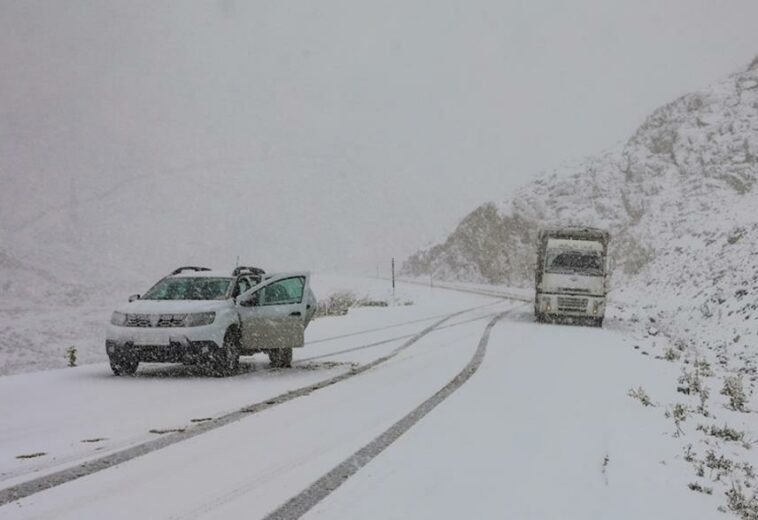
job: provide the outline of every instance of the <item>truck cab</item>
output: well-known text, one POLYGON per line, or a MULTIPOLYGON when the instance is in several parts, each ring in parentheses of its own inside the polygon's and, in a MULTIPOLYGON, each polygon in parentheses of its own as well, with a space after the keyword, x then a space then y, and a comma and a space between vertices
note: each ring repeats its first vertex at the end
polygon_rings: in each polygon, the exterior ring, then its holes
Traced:
POLYGON ((597 326, 602 326, 605 310, 608 287, 608 245, 610 236, 607 231, 587 227, 543 228, 538 236, 537 260, 535 274, 536 287, 534 308, 537 321, 552 321, 561 318, 571 321, 590 321, 597 326))

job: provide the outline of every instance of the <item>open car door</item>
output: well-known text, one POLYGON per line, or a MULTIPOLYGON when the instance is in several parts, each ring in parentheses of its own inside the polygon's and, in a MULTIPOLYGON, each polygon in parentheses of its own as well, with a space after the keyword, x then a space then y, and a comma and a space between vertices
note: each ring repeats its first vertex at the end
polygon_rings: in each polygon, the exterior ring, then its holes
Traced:
POLYGON ((237 308, 242 324, 241 349, 248 350, 290 348, 297 348, 304 346, 304 331, 307 319, 312 313, 313 300, 307 296, 311 294, 309 286, 309 272, 278 274, 253 287, 236 298, 237 308))

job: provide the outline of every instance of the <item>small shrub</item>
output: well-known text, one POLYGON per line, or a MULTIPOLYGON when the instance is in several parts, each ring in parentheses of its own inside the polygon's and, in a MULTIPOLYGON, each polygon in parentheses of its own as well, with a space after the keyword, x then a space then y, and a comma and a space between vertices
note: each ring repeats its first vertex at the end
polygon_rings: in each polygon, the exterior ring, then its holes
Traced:
POLYGON ((733 483, 731 489, 726 492, 727 502, 727 506, 731 511, 735 513, 743 520, 758 520, 758 499, 754 493, 749 497, 745 495, 739 483, 733 483))
POLYGON ((689 395, 699 394, 704 391, 707 393, 707 389, 705 389, 702 379, 696 369, 694 372, 689 372, 685 369, 682 369, 682 374, 678 380, 679 385, 676 391, 689 395))
POLYGON ((663 358, 668 361, 672 361, 672 362, 677 360, 681 357, 680 353, 676 350, 670 347, 664 352, 664 354, 663 358))
POLYGON ((745 406, 747 402, 747 397, 744 392, 741 376, 730 376, 725 378, 723 386, 720 393, 728 397, 730 402, 729 405, 734 411, 746 412, 745 406))
POLYGON ((688 462, 693 462, 695 459, 695 455, 692 450, 692 444, 688 444, 685 450, 684 456, 684 460, 688 462))
POLYGON ((709 390, 704 384, 700 374, 698 362, 695 362, 695 371, 689 372, 685 369, 682 370, 682 374, 678 380, 677 391, 687 395, 696 395, 700 398, 700 403, 697 409, 697 412, 707 417, 709 414, 706 404, 709 394, 709 390))
POLYGON ((695 367, 700 376, 705 377, 711 377, 714 375, 710 364, 707 360, 703 359, 695 360, 695 367))
POLYGON ((654 406, 650 398, 641 386, 636 389, 630 389, 628 393, 629 396, 640 401, 643 406, 654 406))
POLYGON ((71 367, 76 367, 77 357, 77 350, 75 346, 70 346, 67 350, 66 352, 66 356, 68 361, 68 366, 71 367))
POLYGON ((714 480, 720 480, 720 478, 729 474, 732 472, 734 465, 733 461, 725 457, 724 455, 716 456, 713 450, 707 450, 704 462, 705 466, 711 470, 711 475, 715 474, 714 480))
MULTIPOLYGON (((366 297, 358 298, 352 291, 339 291, 318 302, 316 307, 316 311, 314 317, 333 316, 345 316, 350 308, 361 307, 388 307, 387 301, 373 300, 366 297)), ((413 302, 404 302, 403 305, 409 305, 413 302)))
POLYGON ((681 424, 687 419, 688 415, 688 410, 686 406, 680 403, 674 405, 672 410, 665 413, 666 418, 673 418, 676 428, 675 434, 673 435, 677 437, 683 433, 683 431, 681 428, 681 424))
POLYGON ((725 441, 738 442, 742 442, 745 436, 745 432, 739 431, 724 424, 724 427, 718 427, 714 425, 708 426, 702 425, 698 425, 697 430, 702 431, 707 434, 716 437, 725 441))
POLYGON ((692 482, 688 484, 688 488, 691 490, 710 495, 712 494, 713 490, 712 488, 703 486, 699 483, 695 482, 692 482))

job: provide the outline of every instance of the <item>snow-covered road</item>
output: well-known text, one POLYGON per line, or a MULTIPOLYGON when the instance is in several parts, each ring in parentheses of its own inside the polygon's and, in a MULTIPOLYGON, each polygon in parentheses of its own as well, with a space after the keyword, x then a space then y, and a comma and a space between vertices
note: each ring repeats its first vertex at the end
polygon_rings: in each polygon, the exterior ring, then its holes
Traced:
POLYGON ((622 342, 618 331, 534 323, 530 311, 522 311, 507 317, 494 328, 484 364, 469 383, 308 514, 305 519, 392 519, 489 518, 537 519, 703 519, 720 517, 711 498, 688 490, 679 477, 689 469, 680 460, 670 460, 677 449, 676 439, 661 433, 661 414, 654 417, 636 401, 627 396, 628 389, 640 385, 664 394, 662 381, 670 381, 669 366, 641 356, 622 342))
MULTIPOLYGON (((494 327, 482 366, 470 380, 306 514, 307 518, 712 518, 716 513, 710 497, 689 492, 680 482, 687 470, 680 460, 671 460, 662 418, 652 416, 626 394, 629 388, 641 385, 663 395, 671 368, 629 350, 622 331, 532 323, 529 309, 522 302, 407 284, 401 292, 414 305, 352 310, 348 316, 318 319, 308 331, 308 346, 299 353, 293 370, 269 371, 264 360, 252 358, 237 377, 210 379, 186 366, 149 366, 133 378, 115 378, 101 365, 0 378, 0 405, 4 419, 0 431, 0 488, 7 488, 156 438, 150 430, 193 428, 193 419, 212 419, 292 390, 312 385, 380 359, 406 344, 396 355, 365 372, 116 465, 0 506, 0 518, 262 518, 372 441, 449 383, 470 361, 492 317, 507 310, 509 314, 494 327), (19 454, 46 453, 33 459, 16 459, 19 454)), ((384 282, 362 280, 367 286, 384 282)))

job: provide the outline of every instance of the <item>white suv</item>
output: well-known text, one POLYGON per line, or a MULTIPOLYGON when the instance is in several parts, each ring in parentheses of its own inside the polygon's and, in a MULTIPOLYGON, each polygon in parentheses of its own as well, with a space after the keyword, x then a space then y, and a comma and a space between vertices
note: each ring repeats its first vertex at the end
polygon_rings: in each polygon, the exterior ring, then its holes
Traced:
POLYGON ((237 371, 240 355, 251 355, 257 352, 267 352, 273 367, 291 367, 292 349, 304 346, 304 331, 315 311, 316 301, 309 285, 310 273, 289 273, 268 275, 261 269, 250 267, 237 267, 231 275, 201 267, 180 267, 161 280, 142 296, 136 295, 129 298, 129 302, 113 312, 106 336, 106 349, 114 375, 130 375, 135 373, 140 362, 207 362, 215 375, 227 375, 237 371))

